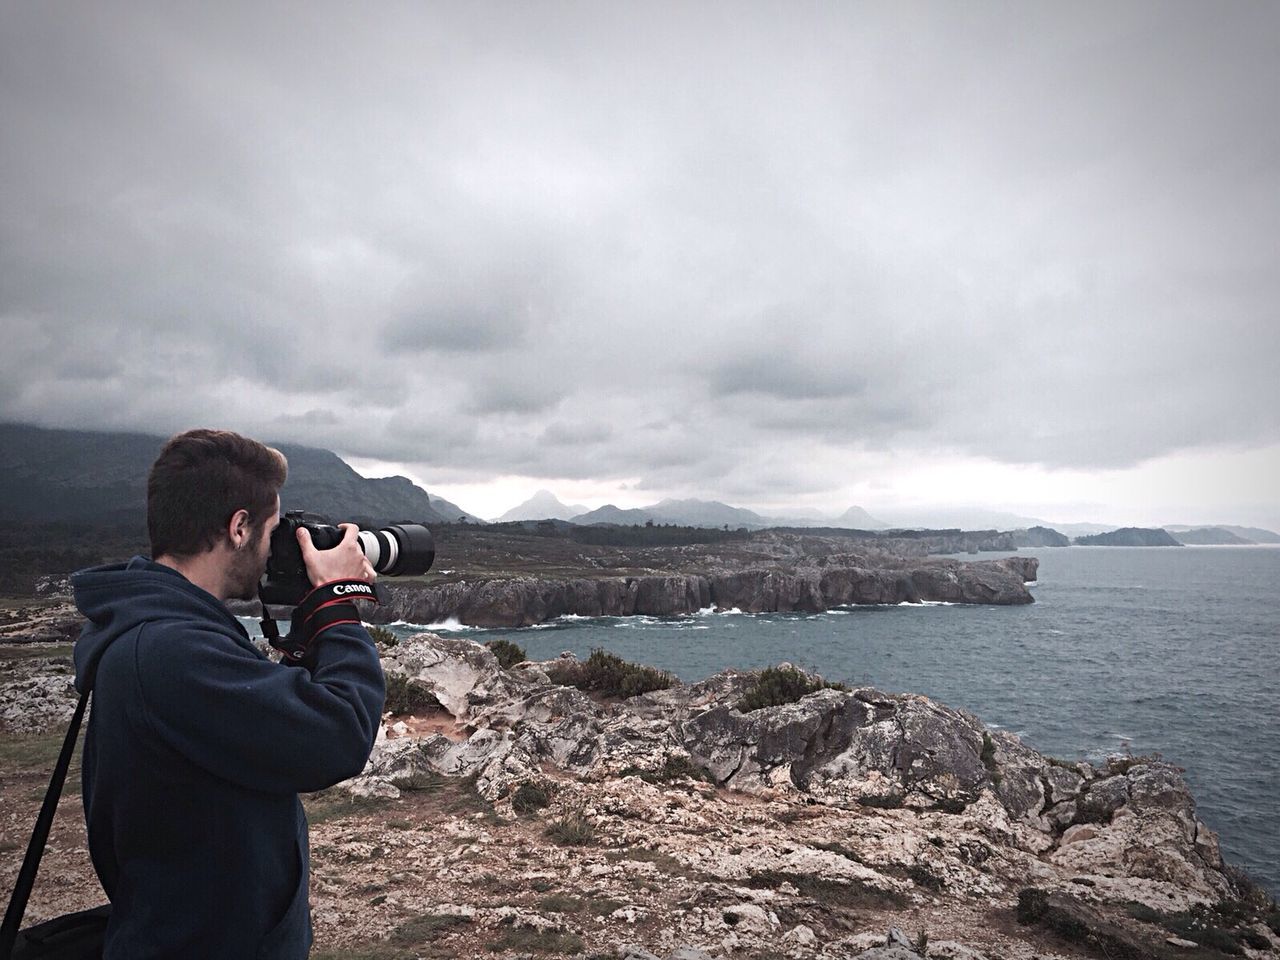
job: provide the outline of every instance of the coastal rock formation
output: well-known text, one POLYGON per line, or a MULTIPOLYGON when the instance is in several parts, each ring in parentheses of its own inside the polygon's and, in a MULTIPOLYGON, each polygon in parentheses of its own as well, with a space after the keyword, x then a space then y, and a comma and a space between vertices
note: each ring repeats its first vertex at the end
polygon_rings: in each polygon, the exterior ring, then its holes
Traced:
POLYGON ((565 616, 673 616, 693 614, 712 606, 746 612, 819 611, 846 604, 888 604, 939 601, 956 603, 1021 604, 1034 601, 1024 583, 1035 580, 1038 561, 1032 557, 1014 557, 998 560, 967 563, 947 560, 925 560, 897 566, 838 566, 829 562, 800 565, 789 571, 775 567, 703 574, 601 578, 550 579, 527 577, 453 582, 429 585, 389 583, 384 586, 389 599, 371 614, 377 622, 441 623, 451 619, 481 627, 522 627, 565 616))
POLYGON ((1114 758, 1101 766, 1063 763, 1041 755, 1007 732, 987 730, 975 716, 917 695, 887 693, 870 688, 819 690, 793 703, 743 712, 738 705, 756 675, 731 671, 612 704, 550 681, 556 662, 523 664, 505 671, 487 649, 469 641, 421 634, 388 650, 383 666, 433 695, 441 707, 424 736, 398 735, 395 729, 379 742, 364 774, 346 787, 357 796, 391 796, 434 775, 473 777, 479 793, 498 802, 524 784, 559 777, 600 785, 602 804, 635 804, 611 784, 695 774, 721 790, 847 811, 880 811, 887 820, 880 826, 860 820, 862 843, 877 854, 871 860, 803 848, 737 854, 721 849, 711 870, 739 882, 765 869, 788 875, 809 871, 894 895, 909 889, 894 870, 870 869, 865 863, 898 863, 898 871, 919 868, 950 890, 990 891, 1028 883, 1105 903, 1139 902, 1163 911, 1218 901, 1230 890, 1214 833, 1196 818, 1195 804, 1177 768, 1150 758, 1114 758))
POLYGON ((1135 546, 1139 547, 1182 546, 1182 544, 1162 528, 1148 528, 1126 527, 1111 532, 1075 538, 1074 544, 1085 546, 1135 546))
POLYGON ((1027 529, 1015 531, 1011 534, 1017 548, 1065 547, 1072 543, 1068 537, 1054 529, 1042 526, 1034 526, 1027 529))

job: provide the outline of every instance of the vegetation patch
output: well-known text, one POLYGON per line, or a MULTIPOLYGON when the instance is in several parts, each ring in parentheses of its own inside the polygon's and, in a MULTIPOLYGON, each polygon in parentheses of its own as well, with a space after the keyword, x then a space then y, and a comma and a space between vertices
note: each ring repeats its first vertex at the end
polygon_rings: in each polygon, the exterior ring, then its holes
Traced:
POLYGON ((664 761, 662 766, 656 770, 644 770, 630 765, 621 771, 620 776, 637 776, 646 782, 653 784, 668 784, 681 779, 689 779, 712 784, 716 783, 715 777, 704 767, 693 762, 689 757, 681 755, 668 755, 664 761))
POLYGON ((550 803, 551 791, 547 785, 533 781, 525 781, 519 785, 512 796, 512 809, 518 814, 528 814, 544 808, 550 803))
POLYGON ((340 819, 349 816, 364 816, 388 805, 390 800, 360 798, 327 790, 304 796, 303 803, 308 821, 312 826, 340 819))
POLYGON ((586 661, 557 664, 548 671, 549 678, 555 683, 606 696, 626 698, 671 687, 676 680, 672 675, 652 667, 629 663, 618 656, 601 649, 594 649, 586 661))
POLYGON ((864 863, 862 857, 855 851, 837 842, 818 842, 813 844, 815 848, 835 853, 852 861, 859 863, 864 863))
POLYGON ((916 886, 936 892, 942 890, 945 886, 944 879, 936 875, 924 865, 919 863, 915 863, 907 868, 907 876, 916 886))
POLYGON ((827 682, 793 667, 770 667, 761 671, 754 682, 746 691, 736 708, 743 713, 763 708, 797 702, 807 695, 822 689, 848 690, 844 684, 827 682))
POLYGON ((399 641, 398 638, 392 631, 385 627, 377 625, 365 624, 366 629, 371 637, 380 648, 385 649, 393 648, 397 646, 399 641))
POLYGON ((984 730, 982 737, 982 745, 980 758, 984 766, 988 771, 991 781, 995 786, 999 786, 1002 779, 996 759, 996 748, 993 740, 988 732, 984 730))
POLYGON ((809 874, 798 874, 773 871, 765 871, 752 875, 746 882, 747 886, 758 889, 776 889, 786 882, 791 884, 798 890, 800 895, 823 906, 848 909, 873 907, 882 908, 901 907, 906 903, 905 898, 896 892, 877 889, 859 881, 841 882, 809 874))
POLYGON ((389 673, 385 675, 386 685, 386 697, 384 710, 394 715, 408 715, 420 710, 443 710, 442 706, 438 700, 421 682, 396 673, 389 673))
POLYGON ((1186 911, 1168 912, 1156 910, 1144 904, 1133 902, 1126 905, 1128 914, 1138 920, 1159 926, 1162 930, 1179 937, 1227 954, 1243 955, 1243 948, 1267 949, 1270 945, 1266 938, 1249 927, 1258 922, 1268 923, 1268 912, 1274 917, 1276 909, 1274 902, 1264 905, 1237 899, 1228 899, 1213 905, 1196 904, 1186 911))
POLYGON ((390 942, 400 945, 413 945, 428 943, 456 932, 457 928, 467 926, 472 922, 469 917, 452 914, 424 914, 401 925, 390 936, 390 942))
POLYGON ((884 794, 882 795, 865 795, 858 797, 857 801, 860 806, 881 809, 898 809, 904 806, 904 798, 898 794, 884 794))
POLYGON ((524 648, 514 642, 503 639, 497 639, 487 643, 486 647, 495 655, 501 667, 509 669, 519 663, 526 661, 527 657, 524 648))
POLYGON ((553 954, 575 955, 583 951, 584 945, 582 938, 574 934, 548 930, 542 931, 524 928, 507 927, 503 929, 499 937, 486 946, 490 952, 516 951, 553 954))
POLYGON ((547 838, 562 846, 583 846, 592 844, 595 839, 595 828, 582 812, 571 812, 554 821, 547 827, 544 833, 547 838))

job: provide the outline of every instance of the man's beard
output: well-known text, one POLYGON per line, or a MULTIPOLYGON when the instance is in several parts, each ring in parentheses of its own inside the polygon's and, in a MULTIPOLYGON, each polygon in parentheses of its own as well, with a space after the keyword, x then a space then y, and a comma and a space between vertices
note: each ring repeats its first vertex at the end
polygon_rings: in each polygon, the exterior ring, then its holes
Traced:
POLYGON ((256 533, 252 540, 233 553, 228 576, 231 589, 230 598, 240 600, 253 600, 257 598, 257 589, 265 570, 265 559, 260 556, 260 545, 265 534, 265 523, 256 533))

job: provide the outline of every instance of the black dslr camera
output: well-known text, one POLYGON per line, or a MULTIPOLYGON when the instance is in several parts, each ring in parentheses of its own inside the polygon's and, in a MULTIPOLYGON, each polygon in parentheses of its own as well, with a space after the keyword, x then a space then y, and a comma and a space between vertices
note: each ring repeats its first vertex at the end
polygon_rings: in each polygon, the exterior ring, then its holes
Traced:
MULTIPOLYGON (((264 606, 296 606, 314 586, 308 578, 296 532, 301 526, 309 531, 315 548, 322 550, 337 546, 344 532, 325 517, 300 511, 291 511, 286 513, 272 535, 266 573, 259 587, 259 595, 264 606)), ((408 576, 424 574, 431 568, 435 554, 433 537, 425 525, 413 523, 402 523, 375 530, 360 529, 357 542, 379 576, 408 576)))

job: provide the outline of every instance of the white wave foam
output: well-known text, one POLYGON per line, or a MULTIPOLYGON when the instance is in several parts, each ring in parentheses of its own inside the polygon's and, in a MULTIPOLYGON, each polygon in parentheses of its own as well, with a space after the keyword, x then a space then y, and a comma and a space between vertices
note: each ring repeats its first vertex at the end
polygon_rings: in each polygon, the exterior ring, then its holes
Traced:
POLYGON ((463 624, 455 618, 448 618, 442 622, 427 624, 421 624, 400 620, 392 622, 387 626, 413 630, 436 632, 457 632, 478 630, 483 628, 463 624))

